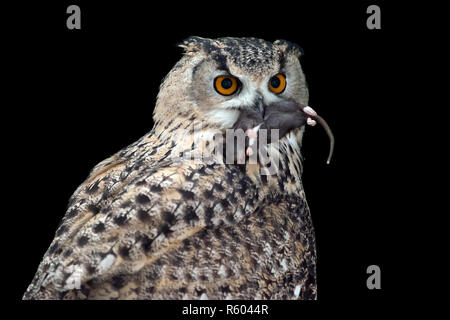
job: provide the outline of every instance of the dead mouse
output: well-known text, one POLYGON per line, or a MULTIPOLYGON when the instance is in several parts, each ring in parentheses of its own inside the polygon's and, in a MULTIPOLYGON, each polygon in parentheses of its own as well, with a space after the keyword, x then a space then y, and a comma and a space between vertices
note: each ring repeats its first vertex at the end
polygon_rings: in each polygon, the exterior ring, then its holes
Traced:
MULTIPOLYGON (((247 157, 253 153, 251 146, 254 142, 257 136, 258 129, 265 129, 269 130, 274 129, 279 129, 279 139, 285 136, 289 131, 307 124, 313 126, 318 122, 325 130, 330 140, 330 146, 327 164, 329 164, 333 154, 335 141, 333 133, 325 120, 321 117, 310 107, 291 101, 281 101, 268 105, 265 109, 263 114, 257 110, 247 109, 242 109, 240 115, 233 128, 236 129, 243 129, 246 133, 249 139, 249 146, 246 150, 247 157)), ((270 133, 267 138, 270 139, 270 133)))

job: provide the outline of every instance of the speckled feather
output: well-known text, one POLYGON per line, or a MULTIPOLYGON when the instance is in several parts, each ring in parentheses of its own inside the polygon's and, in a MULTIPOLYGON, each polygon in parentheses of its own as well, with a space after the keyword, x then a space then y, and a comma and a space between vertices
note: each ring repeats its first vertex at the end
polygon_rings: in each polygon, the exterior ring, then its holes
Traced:
MULTIPOLYGON (((302 167, 299 146, 296 142, 304 129, 297 129, 280 141, 280 163, 277 175, 263 176, 259 174, 260 164, 242 166, 226 164, 220 158, 211 157, 201 162, 179 157, 182 151, 196 152, 191 138, 177 145, 170 138, 181 128, 191 133, 194 120, 205 119, 207 113, 180 108, 169 116, 166 110, 181 98, 173 93, 172 78, 191 72, 198 48, 194 43, 184 44, 187 54, 173 69, 162 85, 155 112, 155 128, 136 142, 97 165, 71 198, 67 211, 23 299, 201 299, 316 299, 316 260, 314 232, 301 180, 302 167), (294 291, 300 284, 302 289, 299 294, 294 291)), ((210 123, 202 130, 223 130, 220 126, 210 123)), ((212 52, 202 49, 202 54, 207 55, 212 52)), ((227 42, 221 42, 222 46, 228 47, 227 42)))

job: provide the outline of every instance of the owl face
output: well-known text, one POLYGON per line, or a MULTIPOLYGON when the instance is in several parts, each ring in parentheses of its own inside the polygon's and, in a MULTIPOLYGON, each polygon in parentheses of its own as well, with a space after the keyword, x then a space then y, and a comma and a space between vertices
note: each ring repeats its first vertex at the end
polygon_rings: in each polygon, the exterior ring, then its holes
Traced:
POLYGON ((293 100, 299 103, 307 104, 308 93, 304 76, 298 59, 300 52, 299 48, 285 41, 278 41, 272 44, 263 40, 248 38, 226 38, 214 40, 194 38, 190 40, 197 49, 197 54, 203 55, 201 61, 193 68, 190 92, 192 93, 195 104, 208 118, 226 128, 232 127, 238 116, 241 109, 250 108, 263 113, 267 105, 284 100, 293 100))
POLYGON ((185 40, 180 46, 185 49, 185 55, 169 74, 161 88, 160 96, 166 99, 165 108, 169 105, 178 104, 177 109, 184 108, 184 112, 191 112, 196 114, 210 125, 217 126, 221 128, 231 128, 238 118, 240 110, 248 108, 264 113, 266 106, 276 102, 288 100, 307 105, 308 99, 308 91, 304 75, 299 60, 301 49, 296 45, 283 40, 278 40, 273 43, 259 39, 251 38, 230 38, 208 39, 196 37, 192 37, 185 40), (185 101, 184 106, 180 106, 180 101, 185 101))

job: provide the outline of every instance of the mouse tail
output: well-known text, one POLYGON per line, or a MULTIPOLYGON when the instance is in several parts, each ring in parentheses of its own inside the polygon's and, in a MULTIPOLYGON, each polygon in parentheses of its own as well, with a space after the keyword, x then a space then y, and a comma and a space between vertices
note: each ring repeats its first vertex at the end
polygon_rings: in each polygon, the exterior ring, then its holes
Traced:
POLYGON ((327 123, 321 116, 317 115, 314 116, 314 117, 317 122, 323 127, 327 134, 329 138, 330 142, 330 146, 329 153, 327 161, 327 164, 330 164, 331 159, 334 151, 335 139, 331 129, 327 123))

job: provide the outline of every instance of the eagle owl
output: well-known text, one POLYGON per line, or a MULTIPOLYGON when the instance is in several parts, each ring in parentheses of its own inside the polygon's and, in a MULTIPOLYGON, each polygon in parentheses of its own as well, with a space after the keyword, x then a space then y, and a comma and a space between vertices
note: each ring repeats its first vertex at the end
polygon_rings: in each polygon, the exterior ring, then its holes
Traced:
MULTIPOLYGON (((298 46, 284 40, 270 42, 253 38, 228 38, 210 39, 191 37, 180 44, 185 53, 162 82, 154 111, 154 127, 149 133, 96 166, 70 199, 67 211, 32 281, 24 295, 23 299, 316 299, 316 255, 314 231, 301 179, 302 167, 300 148, 306 122, 304 115, 289 108, 276 112, 276 107, 284 103, 306 106, 308 101, 308 90, 299 59, 302 51, 298 46), (248 129, 258 123, 258 116, 271 128, 278 128, 282 133, 278 141, 278 165, 275 173, 267 174, 262 169, 267 165, 260 162, 239 164, 224 162, 219 153, 199 159, 194 155, 217 147, 217 136, 232 128, 248 129), (297 119, 285 126, 286 119, 297 119), (284 122, 277 117, 284 115, 284 122)), ((307 118, 307 124, 314 124, 314 120, 307 118)))

